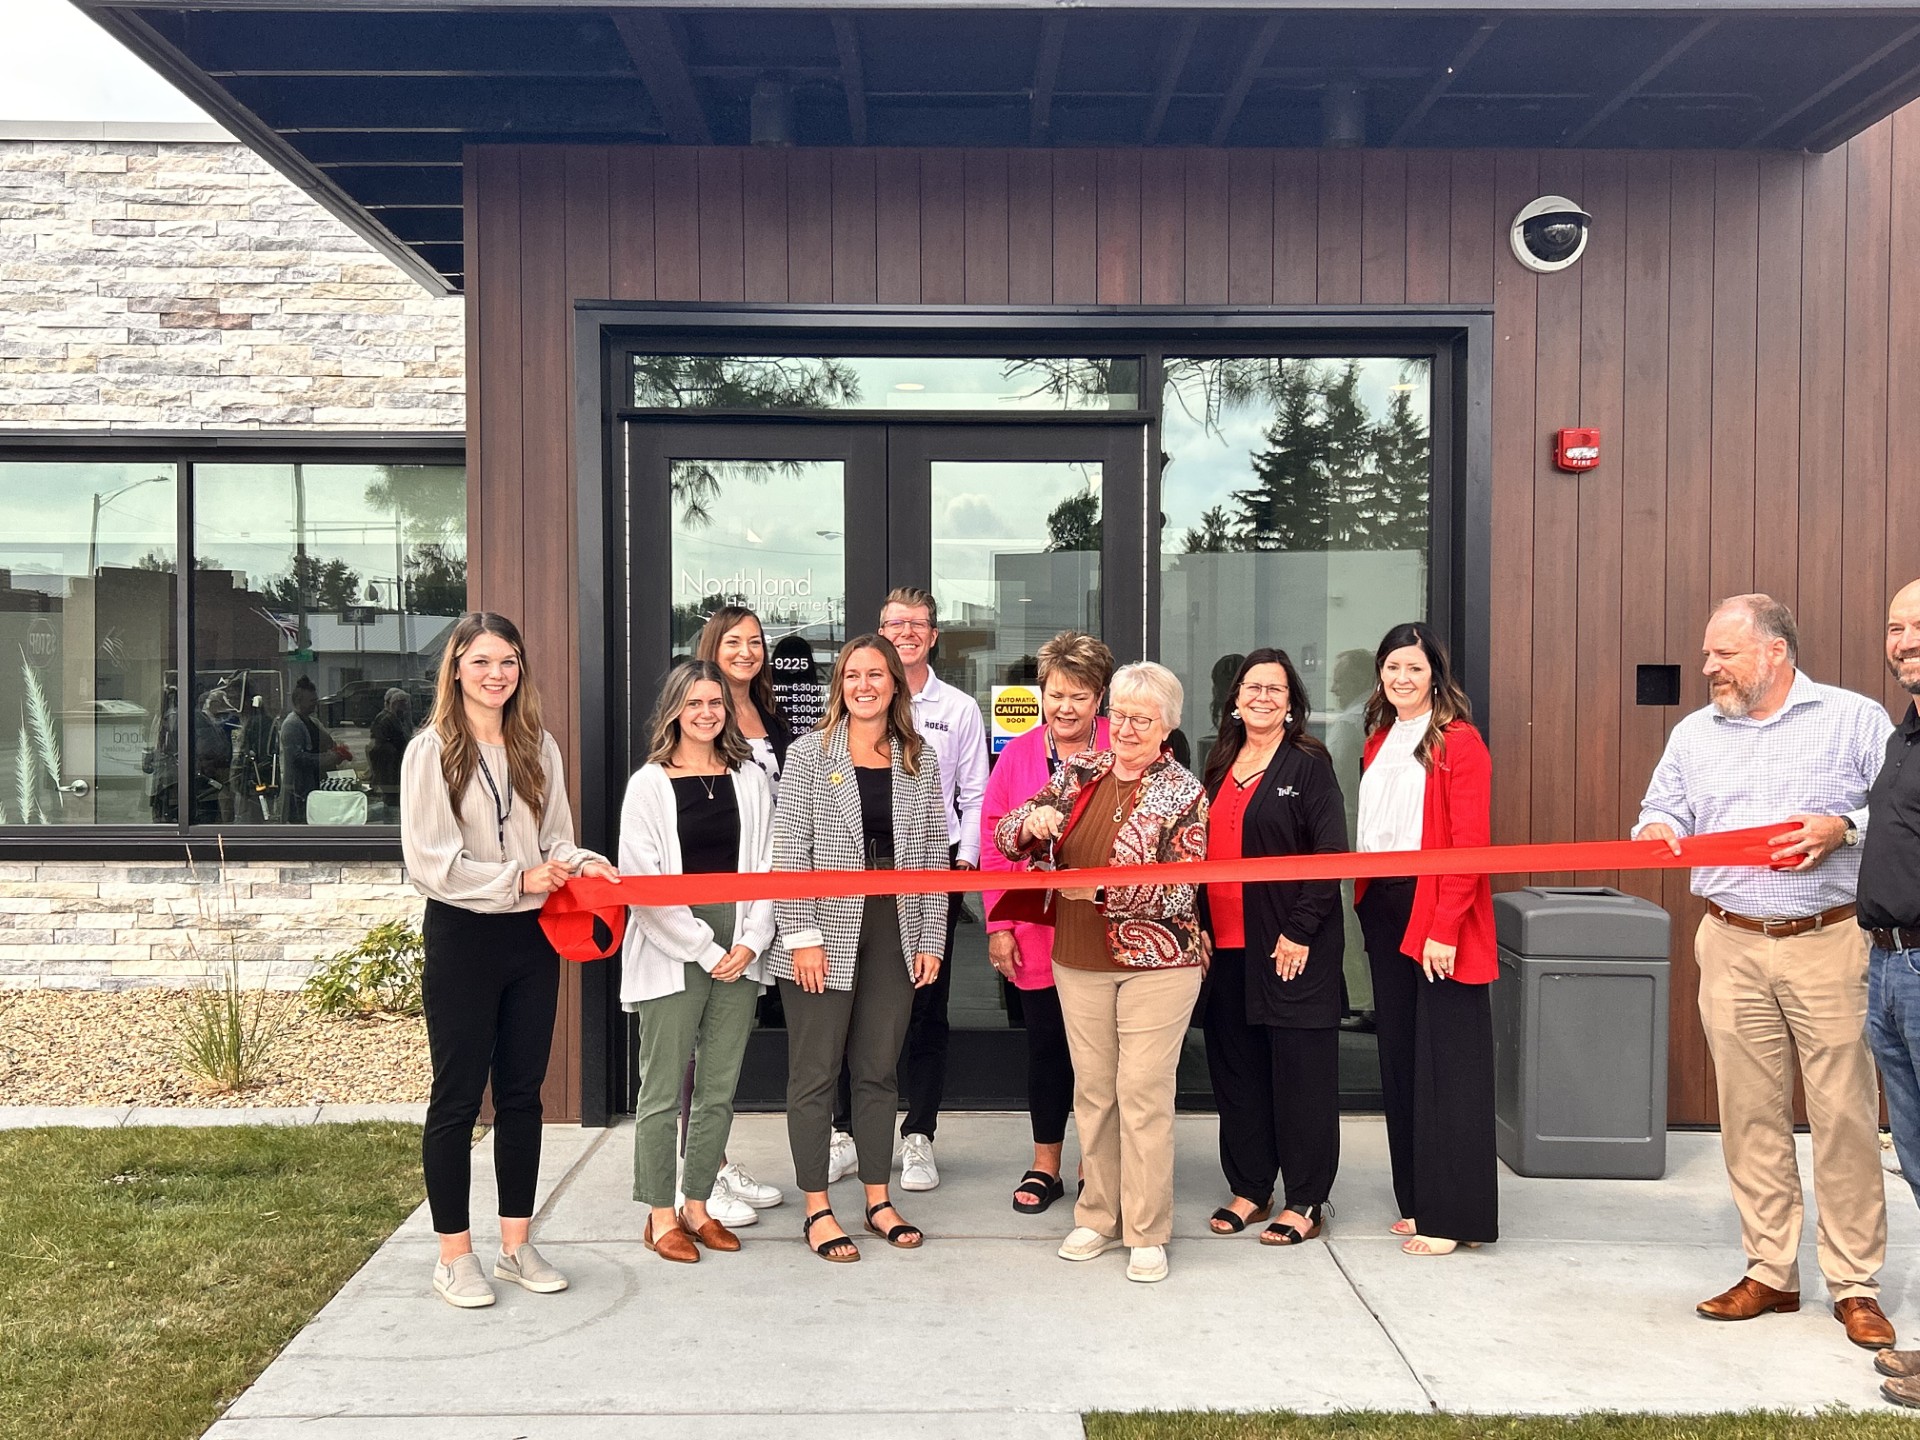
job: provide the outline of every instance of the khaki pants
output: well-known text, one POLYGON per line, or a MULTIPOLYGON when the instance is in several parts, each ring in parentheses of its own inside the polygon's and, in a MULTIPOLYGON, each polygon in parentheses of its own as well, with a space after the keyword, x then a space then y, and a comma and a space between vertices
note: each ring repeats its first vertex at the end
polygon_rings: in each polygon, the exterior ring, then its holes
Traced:
POLYGON ((1196 967, 1108 972, 1076 970, 1056 965, 1054 975, 1074 1069, 1074 1102, 1085 1186, 1076 1207, 1076 1223, 1108 1236, 1120 1236, 1129 1247, 1165 1245, 1172 1230, 1176 1066, 1200 987, 1201 971, 1196 967))
POLYGON ((1876 1076, 1866 1036, 1868 954, 1864 934, 1851 920, 1789 938, 1770 939, 1707 916, 1696 933, 1700 1012, 1717 1073, 1723 1153, 1740 1219, 1750 1278, 1777 1290, 1799 1292, 1798 1252, 1803 1223, 1802 1190, 1792 1127, 1792 1064, 1797 1052, 1813 1142, 1818 1258, 1833 1300, 1876 1295, 1887 1244, 1885 1193, 1878 1152, 1876 1076))

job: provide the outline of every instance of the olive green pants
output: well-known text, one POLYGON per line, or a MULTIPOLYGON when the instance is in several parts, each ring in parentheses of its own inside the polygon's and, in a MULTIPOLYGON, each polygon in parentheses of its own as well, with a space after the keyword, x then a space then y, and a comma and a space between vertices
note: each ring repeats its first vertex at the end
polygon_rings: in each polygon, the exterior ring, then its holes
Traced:
POLYGON ((745 977, 729 983, 716 982, 699 964, 687 963, 683 992, 638 1003, 641 1081, 635 1121, 634 1199, 652 1207, 669 1207, 676 1201, 675 1167, 681 1083, 689 1058, 697 1055, 681 1185, 686 1197, 704 1203, 710 1194, 723 1158, 732 1121, 735 1088, 759 999, 759 985, 745 977))

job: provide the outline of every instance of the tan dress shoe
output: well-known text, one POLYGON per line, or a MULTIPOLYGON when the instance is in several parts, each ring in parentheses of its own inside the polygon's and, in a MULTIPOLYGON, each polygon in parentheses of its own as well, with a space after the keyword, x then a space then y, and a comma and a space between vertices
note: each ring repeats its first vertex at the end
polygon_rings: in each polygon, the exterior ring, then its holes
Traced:
POLYGON ((1920 1378, 1912 1377, 1901 1377, 1887 1380, 1880 1386, 1883 1398, 1893 1403, 1910 1408, 1920 1409, 1920 1378))
POLYGON ((741 1248, 741 1242, 737 1236, 719 1221, 710 1216, 704 1225, 695 1227, 683 1210, 677 1213, 680 1224, 698 1243, 715 1252, 738 1252, 741 1248))
POLYGON ((1876 1371, 1884 1376, 1895 1378, 1920 1378, 1920 1350, 1904 1351, 1889 1348, 1881 1350, 1876 1356, 1874 1363, 1876 1371))
POLYGON ((1744 1276, 1730 1289, 1698 1305, 1695 1312, 1705 1318, 1722 1321, 1748 1320, 1769 1312, 1786 1314, 1797 1312, 1800 1302, 1799 1293, 1776 1290, 1744 1276))
POLYGON ((1875 1299, 1865 1297, 1855 1297, 1837 1301, 1833 1308, 1834 1317, 1845 1326, 1848 1339, 1856 1345, 1878 1351, 1893 1346, 1896 1337, 1895 1330, 1875 1299))
POLYGON ((653 1231, 653 1222, 650 1214, 643 1232, 643 1243, 647 1249, 657 1254, 663 1259, 679 1263, 697 1263, 700 1258, 697 1246, 687 1232, 677 1224, 656 1237, 653 1231))

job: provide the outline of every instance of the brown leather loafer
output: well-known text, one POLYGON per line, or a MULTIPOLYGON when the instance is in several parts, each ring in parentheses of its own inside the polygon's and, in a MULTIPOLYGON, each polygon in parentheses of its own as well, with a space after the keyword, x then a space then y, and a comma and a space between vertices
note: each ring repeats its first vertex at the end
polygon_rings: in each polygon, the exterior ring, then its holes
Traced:
POLYGON ((1910 1408, 1920 1409, 1920 1379, 1912 1377, 1903 1377, 1886 1380, 1880 1388, 1883 1398, 1892 1403, 1910 1408))
POLYGON ((1884 1376, 1895 1378, 1920 1378, 1920 1351, 1902 1351, 1889 1348, 1881 1350, 1876 1356, 1874 1363, 1876 1371, 1884 1376))
POLYGON ((1833 1308, 1834 1317, 1844 1325, 1849 1340, 1856 1345, 1878 1351, 1893 1346, 1896 1337, 1894 1328, 1875 1299, 1865 1297, 1856 1297, 1837 1301, 1833 1308))
POLYGON ((698 1248, 688 1233, 677 1224, 656 1238, 653 1232, 653 1222, 650 1214, 643 1232, 643 1243, 647 1249, 657 1254, 663 1259, 680 1263, 697 1263, 700 1258, 698 1248))
POLYGON ((703 1226, 695 1227, 682 1209, 677 1215, 682 1228, 700 1244, 715 1252, 738 1252, 741 1248, 741 1243, 737 1235, 711 1216, 703 1226))
POLYGON ((1748 1320, 1769 1312, 1795 1313, 1800 1305, 1799 1293, 1775 1290, 1748 1277, 1744 1277, 1730 1289, 1698 1305, 1695 1312, 1704 1318, 1722 1321, 1748 1320))

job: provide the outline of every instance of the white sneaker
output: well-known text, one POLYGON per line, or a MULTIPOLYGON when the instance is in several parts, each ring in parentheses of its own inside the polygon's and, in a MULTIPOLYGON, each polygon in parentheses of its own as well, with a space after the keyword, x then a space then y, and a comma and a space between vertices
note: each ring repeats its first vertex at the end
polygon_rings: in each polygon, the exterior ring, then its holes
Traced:
POLYGON ((568 1279, 541 1256, 531 1243, 527 1242, 511 1255, 503 1250, 496 1261, 493 1272, 495 1278, 512 1282, 533 1293, 542 1294, 556 1293, 570 1288, 568 1279))
POLYGON ((1128 1280, 1143 1283, 1154 1283, 1165 1279, 1169 1272, 1166 1250, 1163 1245, 1132 1247, 1126 1273, 1128 1280))
POLYGON ((1086 1261, 1094 1259, 1120 1246, 1122 1242, 1120 1238, 1106 1235, 1088 1227, 1080 1226, 1072 1230, 1060 1247, 1058 1253, 1061 1258, 1071 1261, 1086 1261))
POLYGON ((716 1193, 722 1189, 756 1209, 773 1208, 783 1203, 784 1197, 779 1187, 757 1181, 737 1163, 728 1163, 719 1172, 716 1182, 716 1193))
POLYGON ((856 1146, 850 1133, 836 1129, 831 1134, 828 1167, 828 1178, 830 1185, 856 1171, 858 1162, 856 1146))
MULTIPOLYGON (((710 1216, 729 1229, 739 1229, 757 1224, 758 1212, 749 1204, 735 1195, 722 1183, 717 1181, 707 1201, 707 1209, 710 1216)), ((677 1206, 683 1206, 685 1202, 684 1196, 677 1198, 677 1206)))
POLYGON ((458 1308, 482 1308, 495 1305, 496 1297, 486 1278, 478 1257, 470 1252, 456 1258, 450 1265, 436 1262, 433 1277, 433 1290, 446 1302, 458 1308))
POLYGON ((933 1142, 929 1136, 918 1134, 908 1134, 903 1137, 902 1152, 902 1189, 911 1192, 931 1191, 939 1186, 940 1179, 933 1152, 933 1142))

